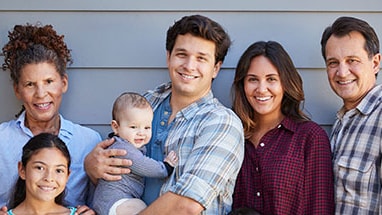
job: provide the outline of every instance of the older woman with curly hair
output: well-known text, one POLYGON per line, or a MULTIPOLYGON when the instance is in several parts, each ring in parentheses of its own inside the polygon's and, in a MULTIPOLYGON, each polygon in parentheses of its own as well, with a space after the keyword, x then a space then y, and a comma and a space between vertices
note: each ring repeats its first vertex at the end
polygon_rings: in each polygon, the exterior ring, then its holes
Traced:
MULTIPOLYGON (((0 181, 1 185, 0 194, 0 206, 6 205, 10 198, 13 186, 18 177, 17 166, 24 144, 32 137, 43 132, 57 135, 66 143, 72 157, 71 173, 67 186, 67 192, 64 200, 66 205, 86 205, 91 199, 91 183, 83 167, 83 162, 85 157, 101 139, 100 135, 95 131, 77 124, 65 119, 59 112, 63 94, 68 90, 67 64, 72 62, 71 54, 65 42, 63 35, 58 35, 51 25, 40 26, 40 24, 34 25, 15 25, 13 31, 9 32, 9 41, 2 49, 5 59, 2 70, 9 71, 16 97, 22 102, 22 110, 17 114, 15 119, 0 124, 0 146, 3 150, 0 154, 0 181)), ((91 214, 95 213, 86 206, 81 206, 78 213, 91 214)))

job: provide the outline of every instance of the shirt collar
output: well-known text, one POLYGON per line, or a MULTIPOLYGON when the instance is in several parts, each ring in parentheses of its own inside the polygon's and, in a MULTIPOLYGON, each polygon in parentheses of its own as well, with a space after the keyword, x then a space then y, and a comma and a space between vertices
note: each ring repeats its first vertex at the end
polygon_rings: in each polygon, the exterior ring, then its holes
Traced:
MULTIPOLYGON (((205 96, 179 111, 176 117, 180 117, 181 116, 188 120, 189 119, 193 117, 198 111, 199 110, 206 105, 212 104, 214 102, 214 98, 211 89, 205 96)), ((152 101, 150 102, 153 106, 154 111, 159 105, 160 105, 162 101, 171 96, 171 82, 169 82, 159 86, 153 91, 151 91, 152 95, 152 101), (153 103, 153 100, 157 100, 155 101, 153 103)))
MULTIPOLYGON (((382 85, 377 85, 368 92, 367 94, 356 107, 354 111, 350 110, 349 109, 349 113, 353 112, 353 115, 359 112, 364 115, 369 115, 377 106, 381 101, 382 99, 382 85)), ((342 118, 342 116, 344 116, 346 112, 344 106, 337 112, 337 118, 342 118)))
POLYGON ((369 115, 376 107, 380 102, 382 98, 382 93, 381 88, 382 90, 382 85, 377 85, 379 86, 376 86, 367 93, 367 94, 357 106, 357 109, 362 113, 366 115, 369 115))
MULTIPOLYGON (((60 113, 60 125, 59 136, 62 140, 64 138, 69 139, 73 136, 74 126, 73 128, 73 123, 72 123, 69 121, 64 119, 60 113)), ((16 124, 21 128, 24 133, 31 137, 35 136, 33 134, 28 127, 25 126, 25 112, 24 110, 16 120, 16 124)))
POLYGON ((162 102, 170 95, 171 91, 171 82, 166 83, 162 84, 153 90, 149 90, 145 95, 145 96, 149 101, 152 106, 153 110, 155 111, 162 102))
POLYGON ((205 96, 194 102, 181 110, 177 115, 178 117, 179 115, 179 114, 185 118, 187 120, 188 120, 194 117, 200 110, 201 109, 207 105, 209 105, 213 103, 214 101, 214 99, 212 91, 210 90, 205 96))

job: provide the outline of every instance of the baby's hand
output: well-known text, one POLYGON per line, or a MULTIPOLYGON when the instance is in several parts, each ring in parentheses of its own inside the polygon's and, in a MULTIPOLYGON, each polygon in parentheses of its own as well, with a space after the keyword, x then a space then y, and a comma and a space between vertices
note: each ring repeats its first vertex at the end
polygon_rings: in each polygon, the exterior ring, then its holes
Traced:
POLYGON ((170 151, 166 158, 163 160, 173 167, 176 166, 176 165, 178 161, 178 157, 174 151, 170 151))

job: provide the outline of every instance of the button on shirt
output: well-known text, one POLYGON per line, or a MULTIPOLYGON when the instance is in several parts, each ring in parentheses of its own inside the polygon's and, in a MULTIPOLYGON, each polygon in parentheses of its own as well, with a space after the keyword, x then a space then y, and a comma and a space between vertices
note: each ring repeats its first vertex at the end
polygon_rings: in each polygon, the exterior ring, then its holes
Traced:
MULTIPOLYGON (((163 185, 161 189, 161 193, 170 192, 193 199, 201 204, 205 209, 201 214, 213 214, 215 215, 226 214, 231 211, 232 195, 236 177, 242 163, 244 152, 244 138, 243 129, 239 118, 229 109, 225 107, 213 97, 211 90, 206 96, 195 102, 178 112, 175 118, 168 127, 168 136, 164 143, 164 148, 159 147, 156 149, 163 149, 166 154, 173 149, 179 157, 178 164, 170 177, 163 185)), ((145 95, 153 106, 154 110, 163 104, 164 100, 170 96, 171 88, 171 82, 160 87, 154 92, 150 92, 145 95)))
POLYGON ((318 125, 311 121, 297 122, 287 117, 281 123, 281 125, 269 131, 261 138, 260 143, 257 148, 247 139, 245 143, 245 155, 243 163, 237 179, 233 199, 233 208, 247 207, 252 208, 264 214, 277 214, 281 215, 292 214, 333 214, 334 211, 333 178, 330 145, 326 132, 318 125))
POLYGON ((336 121, 333 126, 332 133, 330 138, 333 152, 333 157, 335 181, 335 186, 336 214, 382 214, 382 178, 381 167, 382 133, 382 86, 380 85, 373 88, 355 108, 346 112, 342 109, 338 112, 336 121))

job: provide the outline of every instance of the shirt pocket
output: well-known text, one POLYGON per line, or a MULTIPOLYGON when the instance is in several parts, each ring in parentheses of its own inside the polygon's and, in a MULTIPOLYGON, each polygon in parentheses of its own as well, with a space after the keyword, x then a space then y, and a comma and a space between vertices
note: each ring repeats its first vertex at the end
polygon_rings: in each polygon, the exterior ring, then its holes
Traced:
POLYGON ((366 207, 371 196, 369 195, 372 191, 373 182, 376 180, 374 172, 375 166, 373 160, 362 161, 362 158, 352 157, 342 157, 337 161, 338 175, 338 180, 336 184, 337 193, 336 200, 347 204, 358 205, 362 207, 366 207))

